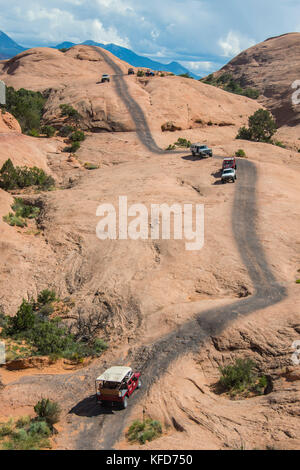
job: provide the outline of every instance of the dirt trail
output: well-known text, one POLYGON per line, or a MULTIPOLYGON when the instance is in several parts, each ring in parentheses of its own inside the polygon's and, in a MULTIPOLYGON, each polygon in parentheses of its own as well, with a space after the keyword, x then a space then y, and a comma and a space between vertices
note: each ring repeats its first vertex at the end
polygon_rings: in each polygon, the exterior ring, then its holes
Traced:
MULTIPOLYGON (((115 363, 128 363, 142 371, 143 388, 130 398, 127 410, 121 411, 114 411, 101 408, 96 402, 94 395, 86 396, 88 389, 92 395, 94 379, 99 372, 99 361, 102 367, 114 364, 104 364, 104 359, 94 362, 88 367, 73 374, 26 377, 12 385, 21 392, 23 387, 29 385, 33 394, 42 387, 46 388, 50 378, 52 388, 59 397, 63 397, 66 406, 71 407, 75 400, 79 401, 69 412, 66 425, 57 438, 58 447, 72 449, 111 449, 121 437, 132 409, 138 401, 146 399, 147 392, 158 378, 162 376, 172 362, 181 356, 194 351, 198 352, 200 347, 210 336, 220 334, 233 320, 282 301, 287 295, 285 288, 277 282, 268 263, 256 229, 258 213, 256 199, 257 170, 252 162, 245 160, 238 160, 238 180, 236 184, 232 215, 233 234, 242 260, 253 284, 254 292, 252 296, 223 307, 214 308, 199 312, 197 316, 183 324, 174 331, 151 344, 141 347, 125 359, 116 357, 115 363)), ((163 150, 156 145, 142 108, 130 95, 126 80, 118 66, 100 48, 95 48, 114 70, 116 74, 113 79, 120 98, 124 103, 135 122, 139 139, 148 150, 155 154, 162 154, 163 150)))
MULTIPOLYGON (((241 300, 222 308, 210 309, 199 313, 196 318, 187 322, 177 330, 160 339, 150 346, 144 346, 130 358, 131 365, 142 372, 143 378, 143 384, 142 393, 135 394, 130 400, 127 410, 119 412, 97 410, 93 397, 86 399, 75 407, 72 412, 83 417, 89 417, 89 422, 85 421, 84 427, 77 438, 76 449, 111 449, 115 443, 120 438, 131 409, 146 394, 157 378, 165 372, 170 364, 180 356, 189 352, 198 351, 201 344, 210 336, 220 334, 233 320, 270 306, 282 301, 287 295, 284 287, 278 283, 268 263, 256 230, 257 213, 256 194, 257 171, 255 166, 252 162, 242 159, 238 163, 238 176, 232 213, 232 223, 234 236, 240 255, 252 281, 255 292, 251 297, 241 300)), ((161 149, 155 143, 143 112, 139 105, 130 97, 127 85, 118 66, 101 50, 96 49, 115 71, 117 75, 114 79, 118 94, 125 104, 137 126, 137 133, 141 141, 152 153, 163 153, 161 149)))

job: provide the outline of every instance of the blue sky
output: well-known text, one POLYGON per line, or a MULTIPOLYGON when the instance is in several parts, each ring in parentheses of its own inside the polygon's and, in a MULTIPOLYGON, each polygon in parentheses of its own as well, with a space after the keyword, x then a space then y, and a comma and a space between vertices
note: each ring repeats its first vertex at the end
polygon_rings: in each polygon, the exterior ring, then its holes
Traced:
POLYGON ((269 37, 293 31, 300 31, 300 0, 210 0, 54 0, 15 0, 11 2, 0 0, 0 29, 6 33, 23 46, 30 47, 56 44, 63 41, 80 42, 89 39, 99 42, 113 43, 130 48, 136 52, 162 62, 179 61, 196 74, 204 75, 219 68, 242 50, 269 37))

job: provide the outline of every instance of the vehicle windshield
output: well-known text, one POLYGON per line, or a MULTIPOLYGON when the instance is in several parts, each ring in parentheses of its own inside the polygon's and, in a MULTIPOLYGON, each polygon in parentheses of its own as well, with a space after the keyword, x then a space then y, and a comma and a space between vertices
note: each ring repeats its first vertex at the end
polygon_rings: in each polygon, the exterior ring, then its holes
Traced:
POLYGON ((233 173, 233 170, 229 169, 227 170, 226 171, 225 169, 224 174, 228 174, 233 173))
POLYGON ((203 145, 198 148, 202 149, 206 149, 208 147, 204 145, 203 145))

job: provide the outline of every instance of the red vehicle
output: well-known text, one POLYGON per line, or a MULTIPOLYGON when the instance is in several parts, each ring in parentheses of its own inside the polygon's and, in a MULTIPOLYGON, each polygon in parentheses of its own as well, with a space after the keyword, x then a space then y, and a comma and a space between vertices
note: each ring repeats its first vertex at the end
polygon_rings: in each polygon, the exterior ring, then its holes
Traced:
POLYGON ((136 372, 134 373, 130 367, 117 366, 116 367, 112 367, 104 372, 101 376, 96 379, 96 395, 97 401, 101 404, 113 405, 117 404, 123 409, 127 408, 128 403, 128 399, 133 392, 141 387, 140 373, 136 372))
POLYGON ((236 161, 235 157, 226 157, 228 158, 224 158, 223 162, 222 169, 223 170, 227 169, 232 168, 236 170, 237 168, 236 161))

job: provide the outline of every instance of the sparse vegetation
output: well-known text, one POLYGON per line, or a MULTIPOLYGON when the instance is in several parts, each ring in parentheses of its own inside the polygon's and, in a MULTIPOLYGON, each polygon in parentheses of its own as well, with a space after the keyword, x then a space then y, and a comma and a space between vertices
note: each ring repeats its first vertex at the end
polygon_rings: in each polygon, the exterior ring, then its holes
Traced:
POLYGON ((55 135, 56 131, 56 130, 53 126, 45 125, 47 126, 43 126, 41 130, 41 133, 45 135, 49 138, 53 137, 55 135))
POLYGON ((3 165, 0 171, 0 188, 7 190, 20 189, 32 186, 36 186, 40 189, 44 190, 48 190, 56 184, 53 178, 45 173, 44 170, 40 169, 36 167, 29 168, 25 166, 23 167, 15 167, 9 158, 3 165))
POLYGON ((73 132, 70 138, 72 142, 80 142, 85 140, 85 136, 84 132, 80 130, 75 130, 77 131, 73 132))
POLYGON ((60 413, 61 413, 61 409, 57 402, 54 402, 48 399, 43 398, 43 399, 36 404, 34 408, 34 410, 39 418, 43 420, 47 423, 49 427, 51 427, 59 421, 60 413))
POLYGON ((148 441, 151 441, 158 438, 162 435, 162 427, 159 421, 148 419, 142 422, 138 420, 134 421, 130 427, 127 433, 127 439, 131 442, 138 442, 143 445, 148 441))
POLYGON ((170 144, 166 150, 173 150, 177 148, 175 147, 186 148, 190 148, 191 146, 191 142, 188 140, 184 138, 178 138, 178 139, 174 144, 170 144))
POLYGON ((184 74, 180 74, 179 76, 185 78, 194 79, 194 77, 193 77, 188 73, 182 73, 184 74))
POLYGON ((145 72, 142 70, 138 70, 137 75, 137 77, 144 77, 145 76, 145 72))
POLYGON ((242 149, 240 149, 235 152, 235 156, 239 158, 245 158, 246 156, 246 152, 242 149))
POLYGON ((275 134, 276 130, 276 124, 274 119, 271 113, 267 110, 259 109, 253 115, 249 117, 249 128, 241 127, 236 138, 258 142, 271 143, 271 137, 275 134))
POLYGON ((46 100, 41 93, 28 90, 22 88, 17 91, 12 87, 7 87, 6 92, 6 104, 3 108, 13 115, 19 122, 23 132, 35 136, 39 136, 39 132, 41 125, 41 121, 43 114, 46 100))
POLYGON ((65 125, 59 130, 58 135, 62 137, 67 137, 71 134, 77 129, 72 126, 68 125, 65 125))
POLYGON ((257 99, 260 95, 259 91, 253 88, 248 87, 246 88, 242 87, 239 81, 235 80, 232 74, 226 72, 219 76, 220 77, 215 77, 213 73, 203 79, 199 79, 204 83, 221 88, 226 91, 253 99, 257 99))
POLYGON ((81 119, 81 116, 79 112, 69 104, 61 104, 60 107, 61 111, 61 115, 71 119, 77 122, 78 121, 81 119))
POLYGON ((239 394, 249 395, 251 392, 257 394, 262 394, 267 386, 267 380, 265 376, 258 377, 255 373, 254 370, 256 366, 255 362, 249 359, 244 359, 238 358, 233 365, 228 365, 224 367, 220 367, 221 376, 219 381, 219 385, 223 390, 227 392, 232 396, 239 394))
POLYGON ((88 170, 95 170, 99 168, 100 167, 95 164, 89 163, 90 162, 85 162, 84 164, 84 168, 88 170))
POLYGON ((40 208, 31 204, 27 203, 21 198, 15 198, 12 206, 11 206, 14 212, 15 213, 11 212, 7 215, 2 218, 7 223, 12 226, 24 227, 28 225, 27 224, 26 219, 34 219, 38 216, 40 212, 40 208))
POLYGON ((37 300, 23 301, 15 316, 13 317, 2 315, 0 319, 0 325, 2 328, 1 337, 10 339, 19 342, 24 342, 24 347, 31 347, 35 355, 41 355, 61 357, 78 361, 85 357, 92 356, 99 356, 107 347, 106 343, 102 340, 96 337, 102 326, 102 322, 95 317, 89 317, 85 319, 80 317, 68 328, 63 324, 59 316, 52 318, 51 316, 54 311, 55 302, 59 302, 54 291, 46 289, 39 294, 37 300))
POLYGON ((38 450, 44 448, 52 448, 49 439, 54 433, 53 425, 59 421, 61 409, 57 403, 45 398, 38 402, 34 408, 36 415, 33 419, 28 416, 23 416, 16 421, 11 419, 6 423, 0 424, 0 442, 3 450, 38 450))

